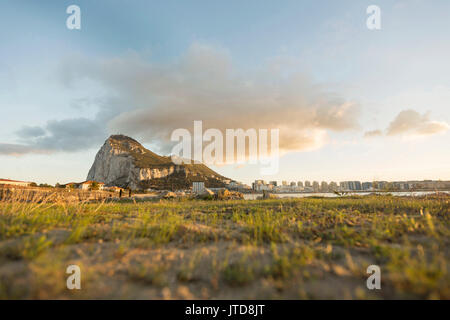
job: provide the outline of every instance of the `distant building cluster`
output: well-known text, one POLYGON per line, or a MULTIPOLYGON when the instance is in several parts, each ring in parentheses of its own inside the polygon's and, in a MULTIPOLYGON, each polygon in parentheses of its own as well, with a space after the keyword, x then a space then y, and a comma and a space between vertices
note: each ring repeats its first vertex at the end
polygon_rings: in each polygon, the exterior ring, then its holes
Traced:
MULTIPOLYGON (((262 192, 266 191, 274 193, 323 192, 337 192, 368 191, 427 191, 450 190, 450 181, 433 180, 390 181, 375 181, 371 182, 351 181, 332 182, 320 181, 281 181, 281 185, 276 181, 255 180, 251 187, 241 182, 225 179, 222 181, 227 189, 244 193, 253 192, 262 192)), ((69 189, 90 190, 101 190, 113 192, 117 192, 124 191, 124 189, 116 186, 111 186, 107 187, 104 183, 90 180, 82 182, 72 182, 62 185, 57 184, 56 187, 69 189)), ((0 187, 37 187, 37 183, 6 179, 0 179, 0 187)), ((193 193, 200 193, 204 191, 205 187, 205 182, 201 181, 194 181, 192 187, 193 193)), ((222 188, 208 188, 212 190, 222 188)), ((50 186, 46 184, 41 186, 50 186)))
POLYGON ((282 193, 305 192, 328 192, 333 190, 337 190, 337 183, 333 182, 328 183, 324 181, 320 182, 316 181, 311 182, 309 181, 301 182, 303 181, 292 182, 282 181, 280 186, 277 181, 273 181, 267 182, 263 180, 256 180, 252 185, 252 189, 257 192, 270 191, 276 193, 282 193))
POLYGON ((244 183, 232 180, 226 180, 222 181, 224 182, 227 189, 231 190, 244 192, 247 191, 251 191, 252 188, 244 183))
MULTIPOLYGON (((237 191, 245 193, 248 193, 252 191, 250 186, 247 185, 243 183, 228 179, 222 179, 224 180, 220 180, 225 184, 225 189, 227 189, 233 191, 237 191)), ((216 192, 223 189, 223 187, 208 187, 206 186, 204 181, 200 180, 196 181, 193 181, 192 185, 192 189, 191 191, 195 194, 200 194, 204 193, 206 189, 210 190, 211 191, 216 192)))
POLYGON ((432 180, 428 180, 418 181, 414 180, 412 181, 377 181, 371 182, 349 181, 340 182, 340 191, 403 191, 426 190, 450 190, 450 181, 432 180))
POLYGON ((356 191, 403 191, 426 190, 450 190, 450 181, 431 180, 417 181, 391 181, 393 182, 383 181, 364 182, 358 181, 343 181, 338 183, 333 181, 329 182, 324 181, 320 182, 316 181, 304 181, 292 182, 282 181, 280 186, 276 181, 271 181, 267 182, 263 180, 256 180, 252 184, 253 191, 259 192, 268 191, 276 193, 312 192, 332 192, 337 191, 341 192, 356 191))

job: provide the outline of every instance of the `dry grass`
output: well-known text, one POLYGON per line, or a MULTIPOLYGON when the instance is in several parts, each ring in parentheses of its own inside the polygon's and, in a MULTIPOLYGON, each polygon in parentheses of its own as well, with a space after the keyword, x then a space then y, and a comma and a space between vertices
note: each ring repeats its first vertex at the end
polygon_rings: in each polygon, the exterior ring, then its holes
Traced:
POLYGON ((312 198, 257 201, 200 201, 196 200, 145 202, 90 202, 50 195, 39 199, 27 198, 23 195, 0 200, 0 299, 92 298, 171 299, 217 298, 222 299, 297 299, 301 298, 366 299, 422 298, 427 299, 450 299, 449 247, 450 229, 448 195, 422 198, 403 198, 384 196, 333 198, 312 198), (366 267, 372 264, 380 265, 382 274, 382 289, 373 291, 366 289, 366 267), (70 291, 66 287, 66 267, 71 264, 80 265, 82 273, 82 289, 70 291))

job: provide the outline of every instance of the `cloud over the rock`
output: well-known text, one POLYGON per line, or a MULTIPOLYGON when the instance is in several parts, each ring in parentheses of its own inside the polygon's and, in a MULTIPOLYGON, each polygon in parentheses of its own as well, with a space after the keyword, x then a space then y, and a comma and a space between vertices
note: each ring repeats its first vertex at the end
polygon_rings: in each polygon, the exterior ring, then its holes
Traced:
POLYGON ((62 84, 69 86, 82 81, 93 81, 103 87, 106 94, 95 119, 71 119, 49 122, 45 128, 33 127, 22 128, 18 133, 21 139, 29 139, 28 150, 73 151, 90 147, 110 133, 122 133, 159 147, 161 151, 170 152, 170 135, 176 128, 185 128, 191 131, 194 120, 202 120, 204 129, 217 128, 223 132, 227 129, 280 129, 280 148, 282 152, 318 149, 326 143, 328 131, 342 131, 358 128, 359 107, 356 102, 346 99, 324 88, 302 73, 286 72, 265 68, 255 71, 237 71, 227 51, 198 43, 194 43, 183 56, 173 63, 151 62, 134 53, 124 57, 99 60, 90 60, 86 58, 72 58, 60 66, 62 84))
POLYGON ((421 114, 414 110, 410 109, 401 111, 391 123, 387 129, 387 135, 391 136, 396 135, 412 135, 425 136, 440 133, 447 131, 450 127, 446 122, 440 121, 436 121, 430 120, 430 113, 421 114))
POLYGON ((147 62, 137 56, 102 61, 98 63, 83 62, 75 66, 77 70, 67 73, 76 76, 66 79, 70 82, 84 76, 101 83, 123 101, 128 102, 109 122, 110 131, 119 132, 140 138, 145 142, 159 143, 167 146, 171 132, 177 128, 191 129, 194 120, 202 120, 205 128, 216 128, 223 131, 227 128, 280 129, 280 148, 285 151, 297 151, 317 148, 324 145, 327 130, 340 131, 356 128, 359 112, 357 103, 345 99, 335 94, 328 92, 301 73, 295 73, 288 75, 261 70, 253 72, 239 72, 235 69, 227 52, 200 44, 193 44, 185 55, 177 62, 165 64, 147 62))

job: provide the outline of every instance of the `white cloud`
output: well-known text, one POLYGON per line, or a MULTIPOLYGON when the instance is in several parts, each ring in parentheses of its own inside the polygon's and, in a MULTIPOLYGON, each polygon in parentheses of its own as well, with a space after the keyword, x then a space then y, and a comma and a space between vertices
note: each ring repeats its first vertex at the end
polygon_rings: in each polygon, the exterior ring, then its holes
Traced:
POLYGON ((328 142, 328 131, 343 131, 358 128, 359 105, 323 88, 309 77, 299 72, 285 73, 270 67, 250 73, 239 72, 234 66, 229 53, 225 50, 198 43, 194 43, 177 61, 170 63, 158 63, 145 60, 135 53, 124 57, 99 60, 89 60, 82 57, 72 58, 61 65, 61 82, 68 87, 84 82, 94 83, 102 88, 102 103, 98 105, 99 111, 93 120, 83 118, 51 121, 43 128, 24 128, 19 131, 20 135, 28 139, 25 150, 73 151, 91 147, 106 137, 107 132, 127 134, 145 143, 160 147, 160 151, 167 152, 172 148, 169 139, 173 130, 179 128, 192 129, 194 120, 202 120, 204 128, 230 129, 280 129, 280 152, 313 150, 321 147, 328 142))
POLYGON ((162 145, 167 145, 170 134, 175 128, 184 128, 191 129, 194 120, 202 120, 205 128, 217 128, 221 130, 228 128, 280 129, 280 146, 283 151, 298 151, 320 148, 326 141, 327 131, 342 131, 356 128, 359 111, 358 104, 326 91, 302 73, 293 73, 287 76, 280 72, 263 70, 250 74, 237 72, 228 53, 206 45, 195 43, 179 61, 171 64, 159 64, 147 62, 136 56, 107 60, 96 63, 82 62, 76 65, 77 70, 67 74, 78 75, 68 80, 73 81, 86 77, 97 80, 126 103, 109 122, 110 131, 119 132, 137 137, 145 142, 158 142, 162 145))
POLYGON ((422 115, 416 111, 411 109, 401 111, 391 123, 387 129, 387 135, 391 136, 394 135, 410 135, 425 136, 440 133, 447 131, 450 127, 446 122, 440 121, 433 121, 429 119, 430 113, 428 112, 422 115))

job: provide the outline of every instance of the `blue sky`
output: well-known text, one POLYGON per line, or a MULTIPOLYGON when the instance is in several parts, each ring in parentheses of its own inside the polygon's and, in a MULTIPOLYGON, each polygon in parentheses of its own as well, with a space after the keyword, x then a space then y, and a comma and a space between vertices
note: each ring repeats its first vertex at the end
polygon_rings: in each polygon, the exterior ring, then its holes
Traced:
MULTIPOLYGON (((318 135, 314 143, 291 146, 288 153, 282 157, 280 173, 266 180, 360 180, 450 179, 449 151, 450 51, 450 2, 444 1, 182 1, 5 1, 0 3, 0 107, 3 112, 0 129, 0 177, 53 183, 84 179, 98 149, 109 134, 119 131, 132 135, 154 150, 165 142, 156 123, 148 122, 149 130, 137 130, 134 122, 123 123, 123 118, 135 119, 136 111, 149 116, 168 107, 157 102, 164 99, 185 99, 189 109, 209 107, 212 113, 205 119, 220 126, 214 116, 215 100, 225 94, 236 94, 237 103, 230 108, 231 114, 240 108, 248 110, 247 119, 237 111, 234 116, 238 123, 268 124, 254 119, 259 110, 257 104, 241 86, 250 82, 263 97, 268 92, 289 100, 290 108, 277 104, 264 118, 288 114, 296 104, 291 99, 308 102, 299 106, 298 121, 281 117, 277 123, 298 134, 318 135), (322 111, 334 110, 334 100, 339 107, 347 103, 355 106, 345 112, 346 121, 338 127, 316 122, 325 121, 322 111), (371 31, 366 28, 366 7, 376 3, 381 9, 381 30, 371 31), (81 30, 67 30, 66 25, 66 9, 71 3, 81 7, 81 30), (169 82, 178 75, 191 80, 213 71, 211 84, 201 79, 187 91, 169 82), (189 105, 189 98, 203 88, 211 97, 202 99, 205 105, 189 105), (151 72, 159 72, 166 81, 158 83, 151 72), (139 91, 129 84, 140 78, 139 91), (27 151, 10 153, 12 145, 27 151), (311 112, 318 115, 309 122, 305 120, 311 112), (147 80, 153 88, 143 93, 147 80), (368 138, 368 131, 378 132, 368 138), (244 102, 239 105, 240 93, 244 102), (396 132, 394 126, 404 128, 396 132)), ((231 166, 216 168, 222 174, 246 182, 259 178, 259 168, 252 166, 239 167, 231 166)), ((192 123, 182 123, 174 106, 173 116, 169 113, 160 121, 191 127, 192 123)))

